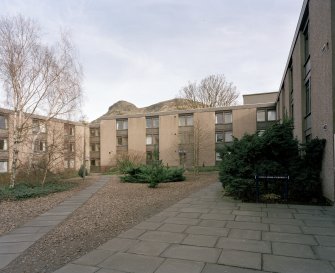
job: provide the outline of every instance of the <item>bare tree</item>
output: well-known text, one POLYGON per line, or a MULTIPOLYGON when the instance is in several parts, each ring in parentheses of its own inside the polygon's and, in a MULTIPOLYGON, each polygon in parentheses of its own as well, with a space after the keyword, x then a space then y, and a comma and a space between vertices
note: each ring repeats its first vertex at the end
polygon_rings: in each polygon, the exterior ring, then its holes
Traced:
POLYGON ((179 97, 184 99, 180 108, 196 108, 217 107, 228 106, 236 104, 236 100, 240 94, 236 91, 236 87, 231 82, 227 82, 223 74, 218 75, 211 75, 201 80, 200 84, 189 82, 188 85, 182 88, 179 93, 179 97))
POLYGON ((80 66, 76 61, 76 57, 74 49, 67 34, 62 34, 59 42, 52 47, 43 44, 40 37, 40 29, 37 23, 30 19, 23 18, 21 15, 14 17, 5 17, 0 19, 0 79, 7 97, 7 106, 14 111, 13 124, 13 135, 12 160, 10 186, 14 188, 16 177, 20 148, 25 138, 31 130, 31 118, 37 114, 44 115, 47 121, 56 117, 63 117, 68 114, 77 110, 80 103, 82 94, 81 85, 82 71, 80 66))

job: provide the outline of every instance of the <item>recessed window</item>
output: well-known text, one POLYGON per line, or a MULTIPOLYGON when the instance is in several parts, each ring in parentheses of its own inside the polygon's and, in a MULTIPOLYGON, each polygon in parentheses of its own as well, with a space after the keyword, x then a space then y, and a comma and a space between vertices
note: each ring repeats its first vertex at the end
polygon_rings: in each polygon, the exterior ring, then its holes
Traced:
POLYGON ((6 129, 8 128, 7 117, 2 115, 0 115, 0 129, 6 129))
POLYGON ((257 122, 262 122, 266 121, 266 110, 257 110, 257 122))
POLYGON ((37 140, 36 142, 35 140, 34 151, 37 152, 45 152, 46 150, 46 143, 45 141, 41 141, 37 140))
POLYGON ((33 120, 33 122, 32 129, 33 133, 46 133, 46 125, 44 121, 40 120, 33 120))
POLYGON ((224 140, 223 132, 216 132, 215 136, 216 142, 217 143, 222 143, 224 140))
POLYGON ((91 151, 96 152, 100 151, 100 144, 96 143, 92 143, 94 144, 91 144, 91 151))
POLYGON ((268 110, 267 113, 267 120, 270 121, 275 121, 276 119, 276 110, 268 110))
POLYGON ((8 162, 6 161, 0 161, 0 173, 4 173, 8 172, 8 162))
POLYGON ((69 168, 73 169, 74 167, 75 169, 75 163, 74 159, 70 159, 69 162, 69 168))
POLYGON ((7 151, 8 149, 8 140, 6 139, 0 139, 0 150, 3 151, 7 151))
POLYGON ((93 137, 98 137, 99 135, 99 129, 93 128, 95 129, 90 129, 90 135, 93 137))
POLYGON ((70 143, 69 146, 69 150, 70 152, 74 152, 75 151, 75 147, 74 143, 70 143))
POLYGON ((159 144, 159 136, 155 134, 156 135, 147 135, 146 138, 146 145, 155 145, 159 144))
POLYGON ((232 142, 233 140, 233 135, 231 131, 226 131, 228 132, 224 132, 224 138, 225 142, 232 142))
POLYGON ((126 119, 120 119, 122 120, 117 120, 116 123, 116 129, 119 130, 127 130, 128 128, 128 120, 126 119))
POLYGON ((128 137, 120 136, 118 136, 117 139, 117 145, 119 146, 123 146, 128 145, 128 137))
POLYGON ((146 138, 146 145, 152 145, 153 143, 153 137, 151 135, 147 135, 146 138))
POLYGON ((232 122, 232 112, 219 112, 215 114, 215 123, 218 124, 231 124, 232 122))
POLYGON ((222 159, 219 152, 216 152, 216 161, 222 161, 222 159))
POLYGON ((179 118, 179 126, 193 126, 193 115, 180 115, 179 118))
POLYGON ((159 128, 159 117, 147 117, 146 120, 146 128, 159 128))

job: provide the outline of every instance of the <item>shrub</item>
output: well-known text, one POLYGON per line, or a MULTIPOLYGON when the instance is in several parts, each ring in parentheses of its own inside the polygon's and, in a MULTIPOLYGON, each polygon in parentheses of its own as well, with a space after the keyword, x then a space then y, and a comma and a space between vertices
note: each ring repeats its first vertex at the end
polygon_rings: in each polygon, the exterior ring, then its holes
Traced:
POLYGON ((155 164, 147 165, 142 165, 138 167, 135 167, 127 169, 126 174, 121 177, 121 181, 125 182, 136 183, 149 183, 149 187, 156 187, 159 183, 163 182, 171 182, 184 181, 185 179, 184 173, 184 169, 180 168, 169 168, 162 165, 161 161, 157 161, 155 164))
POLYGON ((78 175, 83 178, 88 175, 88 171, 86 167, 83 165, 81 165, 80 169, 78 171, 78 175))
POLYGON ((142 162, 143 156, 139 155, 140 154, 128 153, 122 153, 118 155, 116 159, 116 167, 120 173, 124 174, 127 173, 127 170, 133 168, 140 166, 140 162, 142 162))
POLYGON ((10 186, 0 187, 0 200, 17 200, 22 199, 33 198, 48 195, 48 194, 63 191, 68 190, 74 187, 76 185, 73 183, 47 183, 43 186, 39 185, 34 185, 23 183, 19 184, 17 184, 14 188, 10 188, 8 187, 10 186))
MULTIPOLYGON (((223 147, 220 151, 221 159, 219 176, 226 193, 242 200, 254 200, 256 195, 254 175, 290 175, 289 188, 289 199, 296 201, 310 202, 313 199, 322 199, 320 172, 321 172, 323 152, 325 145, 325 140, 314 139, 304 145, 299 145, 298 141, 293 137, 293 125, 292 121, 287 120, 280 124, 277 123, 267 129, 261 137, 256 134, 243 136, 240 140, 234 139, 232 145, 223 147)), ((266 191, 273 194, 272 197, 281 193, 281 187, 280 183, 269 183, 267 188, 264 183, 260 183, 260 191, 266 194, 266 191)))

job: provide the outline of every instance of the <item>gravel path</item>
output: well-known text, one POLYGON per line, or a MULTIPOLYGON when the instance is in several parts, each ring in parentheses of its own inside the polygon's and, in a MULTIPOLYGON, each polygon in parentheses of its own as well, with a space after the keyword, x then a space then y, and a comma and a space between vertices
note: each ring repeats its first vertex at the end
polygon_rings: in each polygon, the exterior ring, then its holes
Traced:
POLYGON ((118 177, 111 177, 111 181, 105 187, 100 190, 81 207, 74 212, 69 218, 41 239, 28 249, 19 257, 7 266, 1 273, 20 273, 24 272, 28 273, 37 273, 52 272, 60 267, 90 251, 114 237, 123 231, 128 229, 147 218, 187 196, 191 193, 200 189, 218 180, 217 173, 212 173, 208 174, 200 174, 200 176, 195 178, 189 176, 186 182, 178 183, 168 183, 160 184, 158 188, 154 189, 148 188, 146 184, 136 184, 120 183, 118 177))

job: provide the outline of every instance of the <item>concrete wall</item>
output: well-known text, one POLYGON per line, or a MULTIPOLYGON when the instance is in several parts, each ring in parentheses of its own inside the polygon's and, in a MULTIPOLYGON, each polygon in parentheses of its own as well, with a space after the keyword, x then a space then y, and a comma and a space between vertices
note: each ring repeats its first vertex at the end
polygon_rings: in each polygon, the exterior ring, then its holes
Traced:
POLYGON ((195 133, 199 132, 199 165, 211 166, 215 166, 215 112, 204 112, 200 113, 195 113, 194 118, 194 129, 195 133), (200 128, 197 131, 197 125, 200 128))
POLYGON ((233 123, 233 136, 237 138, 241 138, 244 134, 249 133, 247 134, 252 134, 256 132, 256 108, 252 108, 248 109, 240 109, 234 110, 232 111, 233 123))
POLYGON ((146 161, 146 121, 145 117, 139 117, 137 118, 129 118, 128 121, 128 153, 133 155, 137 157, 140 162, 144 164, 146 161))
POLYGON ((101 166, 102 168, 107 167, 114 165, 115 165, 116 153, 116 120, 101 120, 100 125, 100 150, 101 150, 100 154, 101 166))
POLYGON ((278 95, 278 92, 270 92, 268 93, 250 94, 243 95, 243 103, 244 105, 249 104, 268 103, 272 103, 275 102, 278 95))
MULTIPOLYGON (((311 101, 312 105, 311 113, 312 121, 312 136, 326 139, 326 146, 323 164, 322 176, 323 182, 323 192, 328 199, 335 200, 334 191, 334 141, 333 108, 334 110, 333 100, 334 84, 333 86, 332 50, 329 45, 332 43, 331 22, 331 0, 326 0, 320 1, 314 0, 309 2, 309 16, 310 22, 309 26, 310 36, 311 76, 311 93, 312 97, 311 101)), ((335 5, 334 0, 332 5, 335 5)))
POLYGON ((167 163, 170 166, 179 166, 178 141, 178 115, 166 115, 159 117, 159 140, 160 138, 159 145, 160 158, 166 166, 167 163))

